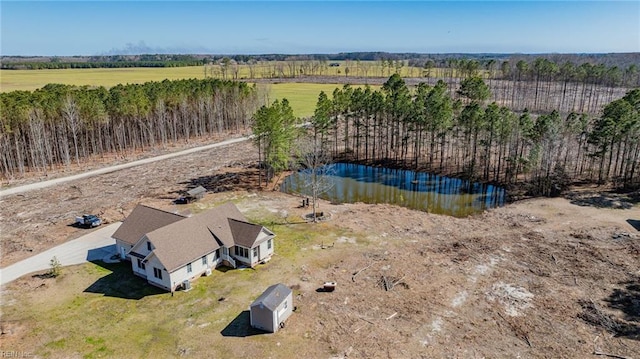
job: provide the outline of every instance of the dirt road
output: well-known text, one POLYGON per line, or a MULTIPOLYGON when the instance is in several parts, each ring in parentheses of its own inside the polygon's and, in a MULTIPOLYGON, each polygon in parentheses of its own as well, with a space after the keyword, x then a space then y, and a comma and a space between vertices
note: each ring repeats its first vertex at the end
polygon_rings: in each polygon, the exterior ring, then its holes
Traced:
POLYGON ((3 190, 0 191, 0 197, 22 193, 33 190, 45 188, 77 180, 83 179, 113 172, 142 165, 165 160, 190 154, 220 147, 248 140, 251 137, 239 137, 208 145, 201 146, 168 154, 153 157, 118 165, 110 166, 103 168, 74 175, 23 185, 3 190))

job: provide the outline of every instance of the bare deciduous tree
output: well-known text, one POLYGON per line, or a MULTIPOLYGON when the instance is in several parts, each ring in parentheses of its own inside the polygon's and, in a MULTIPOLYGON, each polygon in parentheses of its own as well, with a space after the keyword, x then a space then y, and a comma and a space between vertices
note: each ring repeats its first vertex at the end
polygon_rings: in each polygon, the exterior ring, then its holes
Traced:
POLYGON ((310 137, 303 140, 299 146, 300 155, 299 153, 300 163, 303 168, 300 173, 303 178, 303 186, 311 192, 312 202, 312 217, 314 222, 317 222, 317 215, 316 210, 318 206, 317 203, 318 197, 331 189, 334 185, 332 178, 335 174, 335 166, 332 165, 333 160, 329 153, 329 150, 318 138, 310 137))
POLYGON ((73 140, 75 155, 76 162, 79 166, 78 138, 78 133, 80 125, 79 122, 79 112, 78 107, 75 100, 71 96, 67 96, 64 101, 62 105, 62 114, 68 125, 73 137, 73 140))

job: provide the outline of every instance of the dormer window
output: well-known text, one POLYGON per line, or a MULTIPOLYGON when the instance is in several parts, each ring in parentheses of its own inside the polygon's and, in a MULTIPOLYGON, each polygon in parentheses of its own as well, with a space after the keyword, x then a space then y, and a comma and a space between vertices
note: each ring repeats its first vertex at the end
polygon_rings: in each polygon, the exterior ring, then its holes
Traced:
POLYGON ((150 252, 152 249, 152 247, 150 242, 149 241, 145 242, 147 243, 147 248, 150 252))

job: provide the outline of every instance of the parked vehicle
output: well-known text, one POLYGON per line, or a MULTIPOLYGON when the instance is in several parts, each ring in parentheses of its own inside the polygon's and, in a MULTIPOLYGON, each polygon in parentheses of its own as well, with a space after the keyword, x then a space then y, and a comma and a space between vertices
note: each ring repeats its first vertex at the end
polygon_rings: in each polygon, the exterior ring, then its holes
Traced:
POLYGON ((191 202, 192 200, 188 197, 183 196, 179 197, 172 202, 175 204, 187 204, 191 202))
POLYGON ((77 217, 76 218, 75 224, 78 226, 87 228, 91 228, 99 226, 103 223, 102 222, 97 216, 93 215, 85 215, 77 217))

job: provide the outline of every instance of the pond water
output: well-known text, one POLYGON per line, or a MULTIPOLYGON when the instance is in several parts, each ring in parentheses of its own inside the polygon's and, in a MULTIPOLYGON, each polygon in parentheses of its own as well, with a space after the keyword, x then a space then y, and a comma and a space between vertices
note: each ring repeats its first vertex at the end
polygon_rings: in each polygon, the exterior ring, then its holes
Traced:
MULTIPOLYGON (((319 197, 337 203, 353 203, 360 202, 372 204, 379 203, 389 203, 427 212, 462 217, 481 212, 486 209, 502 206, 505 202, 505 190, 501 187, 473 182, 426 173, 404 170, 368 166, 355 164, 337 163, 329 170, 330 175, 324 175, 324 179, 331 183, 331 188, 319 197)), ((280 188, 284 192, 311 196, 311 189, 304 184, 309 182, 309 173, 303 171, 292 174, 285 179, 280 188)))

